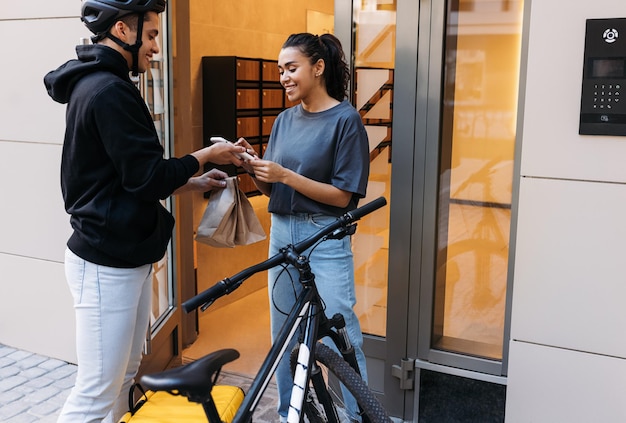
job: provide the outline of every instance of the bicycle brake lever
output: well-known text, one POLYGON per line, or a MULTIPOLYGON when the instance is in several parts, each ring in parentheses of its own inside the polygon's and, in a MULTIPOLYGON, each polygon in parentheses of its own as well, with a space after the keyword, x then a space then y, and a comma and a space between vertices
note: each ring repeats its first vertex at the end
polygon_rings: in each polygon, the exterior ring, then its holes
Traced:
POLYGON ((203 304, 200 308, 202 312, 206 311, 214 302, 214 299, 203 304))
POLYGON ((353 235, 356 231, 357 224, 355 223, 354 223, 347 226, 343 226, 335 230, 330 234, 327 237, 327 239, 341 239, 346 236, 349 235, 353 235))

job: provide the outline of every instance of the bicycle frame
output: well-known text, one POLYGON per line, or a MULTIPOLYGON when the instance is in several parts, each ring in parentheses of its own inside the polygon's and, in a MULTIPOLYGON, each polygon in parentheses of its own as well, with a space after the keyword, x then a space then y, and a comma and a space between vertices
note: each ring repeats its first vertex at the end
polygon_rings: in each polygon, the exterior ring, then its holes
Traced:
MULTIPOLYGON (((356 372, 360 374, 353 348, 345 332, 343 317, 338 314, 328 320, 321 306, 321 300, 315 284, 315 276, 311 270, 308 258, 300 254, 324 237, 339 238, 355 232, 353 223, 365 215, 385 205, 387 200, 381 197, 368 204, 345 214, 329 225, 308 238, 295 245, 289 245, 274 256, 263 262, 245 269, 232 277, 224 279, 202 293, 183 303, 183 308, 188 312, 199 307, 204 310, 218 298, 235 290, 251 275, 283 263, 294 266, 299 271, 299 281, 303 288, 250 387, 234 418, 232 423, 246 423, 251 421, 254 412, 280 361, 284 357, 302 322, 306 323, 301 335, 300 348, 290 403, 288 419, 289 423, 299 422, 305 394, 314 362, 316 344, 319 339, 330 337, 344 359, 356 372)), ((205 410, 211 421, 210 411, 216 410, 205 410)), ((320 383, 319 379, 312 381, 320 383)))
MULTIPOLYGON (((316 342, 320 339, 318 329, 322 327, 322 336, 330 336, 342 353, 347 349, 349 354, 354 352, 343 340, 332 334, 336 334, 328 326, 329 321, 320 306, 319 302, 320 298, 314 281, 315 277, 310 268, 308 258, 299 257, 292 263, 300 273, 300 282, 303 286, 303 290, 297 299, 251 386, 245 398, 233 420, 233 423, 241 423, 250 421, 255 409, 270 381, 281 359, 285 354, 303 321, 306 322, 299 348, 297 372, 294 377, 288 417, 288 422, 299 422, 305 390, 310 373, 311 364, 316 342)), ((356 358, 352 356, 351 361, 356 362, 356 358)))
MULTIPOLYGON (((241 423, 250 421, 254 411, 259 402, 275 371, 281 358, 282 358, 291 342, 296 335, 297 329, 305 318, 309 323, 307 326, 315 328, 319 317, 317 313, 318 306, 312 303, 314 296, 314 287, 305 287, 288 317, 272 346, 258 373, 254 379, 232 423, 241 423)), ((305 344, 310 351, 314 346, 315 338, 307 337, 305 344)))

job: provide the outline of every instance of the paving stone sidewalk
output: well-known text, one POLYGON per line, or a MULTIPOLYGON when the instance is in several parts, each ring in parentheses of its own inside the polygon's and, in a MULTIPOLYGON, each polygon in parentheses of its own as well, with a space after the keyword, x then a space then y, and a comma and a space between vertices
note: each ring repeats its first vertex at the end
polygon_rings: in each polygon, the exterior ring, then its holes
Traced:
POLYGON ((27 423, 34 422, 51 423, 55 422, 63 404, 74 384, 76 373, 76 366, 63 361, 46 357, 17 349, 0 344, 0 421, 8 423, 27 423))
MULTIPOLYGON (((55 359, 24 351, 0 344, 0 422, 7 423, 29 423, 33 422, 50 423, 55 423, 63 405, 75 381, 77 366, 61 360, 55 359)), ((275 385, 271 384, 267 389, 254 415, 254 421, 258 423, 274 423, 278 421, 275 406, 277 395, 275 385)), ((251 383, 250 378, 234 374, 223 372, 218 383, 241 386, 246 392, 251 383)))

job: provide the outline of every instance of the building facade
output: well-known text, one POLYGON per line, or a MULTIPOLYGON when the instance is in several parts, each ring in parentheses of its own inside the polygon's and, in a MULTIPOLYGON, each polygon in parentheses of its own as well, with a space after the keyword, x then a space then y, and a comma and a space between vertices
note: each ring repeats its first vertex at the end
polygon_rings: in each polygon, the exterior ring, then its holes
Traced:
MULTIPOLYGON (((392 80, 393 96, 380 89, 394 113, 390 124, 384 114, 367 116, 373 152, 385 152, 394 169, 383 192, 391 199, 384 225, 388 230, 385 315, 382 329, 372 327, 366 343, 370 381, 396 419, 418 421, 419 374, 422 369, 506 385, 506 422, 626 421, 626 405, 620 400, 626 393, 626 340, 619 335, 626 322, 622 299, 626 294, 621 268, 621 243, 626 237, 626 171, 619 160, 626 155, 626 138, 616 135, 579 135, 587 19, 623 18, 626 10, 616 1, 446 1, 423 0, 306 2, 286 16, 275 12, 280 2, 216 2, 171 0, 163 21, 165 52, 160 70, 164 89, 164 142, 171 153, 179 156, 202 146, 201 56, 228 55, 273 59, 286 35, 325 25, 333 14, 335 33, 354 56, 354 69, 381 79, 380 87, 392 80), (501 211, 508 213, 502 230, 506 251, 482 264, 485 269, 502 269, 502 297, 497 340, 458 337, 438 310, 452 305, 436 300, 464 280, 464 263, 450 264, 455 251, 451 242, 439 250, 435 245, 450 234, 452 223, 440 217, 478 202, 488 204, 496 222, 501 211), (476 146, 463 144, 460 136, 485 130, 473 111, 476 104, 491 103, 492 90, 511 91, 504 132, 512 141, 498 146, 511 157, 488 168, 488 179, 477 172, 471 186, 486 191, 488 180, 493 197, 454 197, 463 184, 456 181, 459 170, 491 160, 496 149, 491 143, 487 155, 473 156, 476 146), (515 68, 513 81, 482 73, 491 63, 476 42, 517 44, 516 56, 503 56, 497 70, 515 68), (363 48, 368 28, 381 26, 376 44, 381 50, 363 48), (409 368, 405 382, 412 378, 414 386, 401 390, 397 371, 408 357, 409 368), (384 13, 383 21, 367 27, 370 10, 384 13), (387 43, 393 44, 391 57, 377 55, 387 43), (482 39, 472 32, 480 26, 491 35, 482 39), (488 21, 496 8, 503 21, 488 21), (510 182, 501 192, 497 183, 508 177, 510 182), (440 293, 439 279, 449 288, 440 293)), ((0 169, 5 207, 0 208, 0 298, 0 343, 72 362, 75 358, 72 300, 64 278, 63 252, 71 230, 61 200, 59 169, 64 129, 64 107, 51 101, 44 90, 43 75, 74 55, 74 45, 90 35, 80 21, 78 0, 36 1, 0 5, 0 35, 4 36, 0 92, 0 169)), ((201 198, 181 196, 170 204, 178 222, 163 279, 174 282, 159 294, 165 303, 156 307, 148 369, 157 369, 180 359, 180 348, 195 341, 194 317, 184 316, 176 305, 193 294, 195 278, 193 231, 201 198)), ((354 87, 356 101, 366 89, 368 79, 354 87)), ((488 117, 504 117, 501 104, 488 117)), ((509 47, 493 46, 500 56, 509 47)), ((472 320, 468 314, 461 314, 457 321, 472 320)))

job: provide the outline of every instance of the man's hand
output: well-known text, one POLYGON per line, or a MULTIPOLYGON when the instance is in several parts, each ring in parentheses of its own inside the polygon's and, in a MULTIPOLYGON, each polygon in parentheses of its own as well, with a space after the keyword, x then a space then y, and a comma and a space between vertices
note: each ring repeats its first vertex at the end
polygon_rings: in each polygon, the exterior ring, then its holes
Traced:
POLYGON ((205 192, 210 191, 215 188, 223 188, 227 185, 224 179, 228 177, 227 173, 217 169, 213 169, 199 176, 190 178, 187 183, 175 191, 174 194, 180 194, 184 192, 195 191, 205 192))

